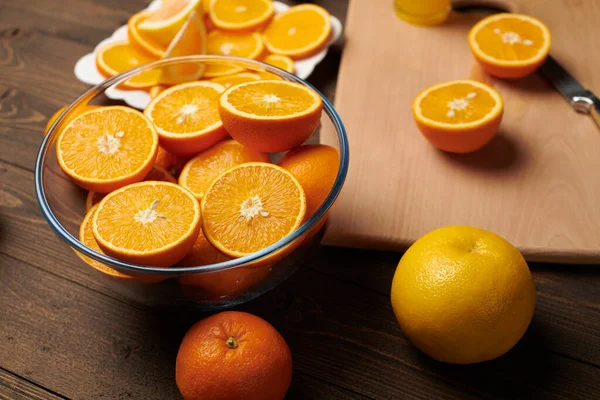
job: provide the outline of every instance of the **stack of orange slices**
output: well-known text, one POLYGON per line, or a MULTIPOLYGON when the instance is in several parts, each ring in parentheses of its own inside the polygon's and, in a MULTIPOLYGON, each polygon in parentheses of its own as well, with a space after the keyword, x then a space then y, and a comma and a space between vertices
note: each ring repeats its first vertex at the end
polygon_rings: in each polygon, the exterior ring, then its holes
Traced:
MULTIPOLYGON (((95 251, 130 263, 167 268, 173 265, 186 267, 220 262, 252 254, 278 242, 293 232, 319 208, 333 186, 339 162, 338 150, 324 145, 299 146, 317 129, 322 113, 322 98, 309 87, 282 80, 260 80, 255 74, 244 72, 228 77, 179 84, 159 92, 143 112, 121 106, 87 108, 70 119, 58 135, 56 149, 59 165, 75 183, 89 191, 86 200, 87 213, 81 226, 80 241, 95 251), (269 152, 288 152, 279 165, 272 164, 269 152)), ((268 277, 272 266, 304 242, 303 238, 293 242, 268 257, 236 270, 180 279, 183 292, 192 298, 206 300, 234 296, 268 277)), ((82 256, 90 266, 114 279, 140 283, 150 283, 161 280, 121 272, 82 256)))

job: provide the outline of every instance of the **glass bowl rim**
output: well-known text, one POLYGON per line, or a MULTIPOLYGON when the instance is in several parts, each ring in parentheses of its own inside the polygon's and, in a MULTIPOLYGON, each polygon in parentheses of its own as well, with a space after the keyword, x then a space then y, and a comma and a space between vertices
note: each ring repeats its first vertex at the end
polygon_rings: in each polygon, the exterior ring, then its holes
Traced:
POLYGON ((159 60, 137 67, 114 76, 89 89, 82 94, 65 109, 54 122, 45 136, 40 146, 36 160, 34 178, 37 202, 46 221, 58 236, 74 250, 88 257, 125 273, 148 274, 172 277, 202 273, 211 273, 246 266, 251 267, 249 263, 262 259, 279 251, 306 233, 324 217, 339 195, 347 174, 349 162, 349 149, 346 131, 339 115, 329 100, 310 83, 284 70, 259 61, 234 56, 196 55, 159 60), (185 62, 232 62, 268 71, 286 79, 306 86, 314 90, 321 97, 324 111, 334 125, 339 142, 340 164, 334 184, 326 199, 312 216, 293 232, 277 242, 259 251, 246 256, 219 263, 190 267, 153 267, 125 262, 95 251, 82 243, 67 230, 58 220, 47 201, 44 186, 43 171, 47 155, 55 141, 58 130, 77 107, 87 103, 98 95, 145 71, 185 62))

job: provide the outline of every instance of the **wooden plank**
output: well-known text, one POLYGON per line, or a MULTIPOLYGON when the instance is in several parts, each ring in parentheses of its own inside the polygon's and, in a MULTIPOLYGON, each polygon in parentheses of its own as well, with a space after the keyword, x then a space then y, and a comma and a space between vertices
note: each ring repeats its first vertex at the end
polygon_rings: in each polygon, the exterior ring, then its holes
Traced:
MULTIPOLYGON (((595 199, 600 198, 600 182, 595 176, 600 167, 598 130, 592 120, 575 112, 538 74, 516 81, 485 79, 495 85, 505 100, 505 112, 499 136, 482 150, 470 155, 452 155, 436 150, 422 137, 413 120, 411 102, 420 91, 433 84, 455 79, 484 76, 474 63, 467 41, 467 33, 482 14, 454 14, 446 24, 432 28, 412 26, 398 19, 389 2, 354 0, 350 3, 346 28, 347 41, 341 65, 336 97, 336 106, 348 130, 351 162, 345 186, 332 215, 331 226, 324 243, 333 245, 401 251, 427 232, 444 225, 472 225, 497 232, 517 246, 529 260, 555 262, 584 263, 600 262, 600 210, 595 199)), ((600 73, 590 66, 600 63, 597 41, 600 5, 597 1, 527 0, 495 1, 515 5, 517 10, 540 18, 548 24, 553 34, 552 54, 587 87, 600 93, 600 73)), ((325 132, 324 143, 336 142, 333 132, 325 132)))
POLYGON ((60 400, 65 398, 47 390, 41 387, 0 368, 0 399, 11 400, 60 400))

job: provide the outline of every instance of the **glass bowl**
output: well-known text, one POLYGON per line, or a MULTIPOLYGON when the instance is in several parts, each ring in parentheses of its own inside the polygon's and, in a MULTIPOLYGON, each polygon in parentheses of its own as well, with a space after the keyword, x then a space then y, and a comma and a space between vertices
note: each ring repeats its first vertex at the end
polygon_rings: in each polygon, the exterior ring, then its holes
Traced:
MULTIPOLYGON (((261 62, 236 57, 220 56, 189 56, 158 61, 139 67, 115 76, 90 89, 67 107, 52 125, 41 145, 35 167, 35 182, 37 199, 45 219, 58 236, 80 255, 96 260, 108 268, 103 271, 80 261, 80 266, 93 274, 113 291, 134 301, 151 306, 164 307, 184 305, 207 310, 224 308, 243 303, 257 297, 273 288, 290 276, 319 243, 326 225, 328 213, 342 189, 348 167, 348 144, 344 127, 337 113, 329 101, 320 93, 323 103, 323 111, 319 127, 308 142, 315 142, 319 134, 326 131, 327 144, 338 149, 340 156, 339 170, 333 187, 320 208, 295 231, 278 242, 260 251, 244 257, 214 264, 189 267, 178 267, 162 268, 131 264, 108 256, 89 248, 78 240, 79 228, 85 214, 87 192, 76 185, 64 174, 57 163, 55 147, 56 138, 67 122, 87 105, 104 105, 113 104, 111 91, 119 92, 120 85, 127 80, 145 72, 165 68, 173 68, 226 63, 237 66, 244 70, 256 71, 273 79, 282 79, 299 83, 315 90, 310 84, 292 74, 261 62), (127 279, 104 272, 111 269, 134 277, 127 279)), ((272 161, 276 163, 282 154, 271 154, 272 161)))

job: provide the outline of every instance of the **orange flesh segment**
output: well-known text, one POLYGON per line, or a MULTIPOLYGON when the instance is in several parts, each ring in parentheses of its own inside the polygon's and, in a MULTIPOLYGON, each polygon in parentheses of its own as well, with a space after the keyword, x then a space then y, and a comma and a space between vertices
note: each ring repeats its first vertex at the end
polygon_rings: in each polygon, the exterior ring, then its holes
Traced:
POLYGON ((458 83, 451 85, 435 89, 428 93, 420 102, 420 108, 421 112, 424 117, 434 121, 451 124, 455 124, 468 123, 482 120, 497 104, 496 100, 487 91, 475 86, 465 83, 458 83))
POLYGON ((79 116, 62 133, 58 145, 64 165, 78 176, 96 180, 108 180, 133 174, 146 166, 149 159, 155 157, 158 145, 156 136, 148 120, 139 112, 122 107, 105 107, 90 111, 79 116))
POLYGON ((213 5, 211 10, 211 16, 214 15, 218 20, 222 20, 228 24, 243 24, 254 21, 260 22, 261 19, 265 19, 272 14, 273 7, 269 4, 271 0, 264 1, 250 0, 217 0, 213 5))
MULTIPOLYGON (((139 66, 147 64, 157 60, 156 58, 149 56, 133 47, 127 42, 119 42, 107 46, 100 49, 98 55, 98 65, 101 73, 107 76, 113 76, 117 74, 139 66)), ((149 87, 155 85, 158 81, 161 70, 151 70, 139 74, 123 83, 130 86, 149 87)))
POLYGON ((259 163, 247 163, 229 170, 216 179, 208 190, 203 200, 204 232, 211 243, 229 255, 240 256, 258 251, 282 239, 298 227, 304 216, 306 208, 306 202, 304 192, 295 178, 284 170, 271 164, 259 163))
POLYGON ((276 55, 269 55, 265 57, 264 62, 273 66, 277 67, 291 73, 295 72, 294 71, 294 63, 292 59, 286 56, 276 55))
POLYGON ((157 22, 161 21, 166 20, 178 14, 184 10, 188 4, 190 0, 163 0, 161 8, 155 11, 151 12, 149 18, 148 16, 147 21, 152 22, 157 22))
POLYGON ((294 114, 301 113, 313 107, 315 103, 315 97, 306 90, 298 86, 285 84, 281 81, 269 82, 271 81, 263 81, 256 84, 246 85, 238 90, 234 90, 228 94, 228 102, 238 110, 250 114, 263 117, 280 116, 288 116, 294 114))
POLYGON ((248 72, 242 72, 242 73, 213 78, 211 81, 222 85, 226 88, 242 83, 261 80, 260 75, 254 73, 248 72))
POLYGON ((536 57, 547 40, 544 36, 544 32, 536 25, 528 21, 517 18, 507 18, 491 21, 478 30, 475 36, 475 40, 482 52, 489 56, 498 60, 509 61, 514 61, 529 60, 536 57))
POLYGON ((162 97, 154 106, 151 111, 152 119, 155 124, 159 129, 170 133, 183 134, 198 132, 210 127, 220 122, 218 110, 218 103, 223 87, 214 83, 215 87, 193 85, 179 88, 175 91, 162 97))
POLYGON ((96 218, 97 224, 97 232, 102 239, 119 248, 137 252, 147 253, 152 251, 161 249, 178 241, 192 230, 197 217, 195 212, 194 199, 184 193, 182 188, 172 184, 153 182, 128 186, 106 197, 99 205, 96 218))

